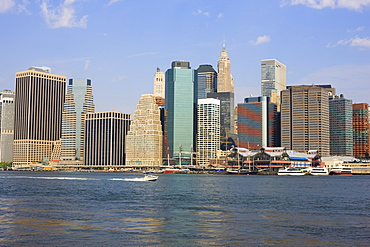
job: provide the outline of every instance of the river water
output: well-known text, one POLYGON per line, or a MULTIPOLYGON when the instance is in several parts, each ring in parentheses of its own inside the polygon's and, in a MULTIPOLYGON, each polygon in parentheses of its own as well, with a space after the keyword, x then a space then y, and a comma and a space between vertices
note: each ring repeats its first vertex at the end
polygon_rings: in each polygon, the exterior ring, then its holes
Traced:
POLYGON ((0 246, 195 246, 370 246, 370 176, 258 176, 167 174, 159 175, 157 182, 143 182, 143 174, 123 173, 0 172, 0 246))

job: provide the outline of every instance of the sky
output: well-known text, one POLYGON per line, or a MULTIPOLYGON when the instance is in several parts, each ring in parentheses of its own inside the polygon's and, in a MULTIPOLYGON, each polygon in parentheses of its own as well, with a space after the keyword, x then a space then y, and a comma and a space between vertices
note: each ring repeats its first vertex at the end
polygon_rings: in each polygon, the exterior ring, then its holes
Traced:
POLYGON ((224 43, 230 57, 232 74, 235 86, 235 103, 242 103, 244 97, 261 95, 260 64, 262 59, 276 59, 285 64, 287 68, 287 85, 331 84, 335 88, 337 95, 341 94, 357 103, 370 103, 370 0, 156 0, 0 0, 0 90, 8 89, 14 90, 16 72, 24 71, 33 66, 46 66, 52 69, 51 73, 72 78, 90 78, 92 82, 96 112, 113 110, 133 114, 142 94, 153 93, 153 77, 158 67, 163 72, 170 68, 172 61, 182 60, 190 62, 192 68, 196 69, 202 64, 211 64, 217 71, 217 61, 224 43))

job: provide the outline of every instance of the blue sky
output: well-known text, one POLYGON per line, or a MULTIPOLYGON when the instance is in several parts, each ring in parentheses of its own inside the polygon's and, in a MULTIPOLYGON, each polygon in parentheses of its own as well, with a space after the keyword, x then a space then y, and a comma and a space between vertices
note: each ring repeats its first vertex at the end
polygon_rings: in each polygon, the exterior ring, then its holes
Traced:
POLYGON ((217 60, 224 41, 231 61, 231 69, 235 85, 236 103, 242 102, 244 97, 260 95, 260 60, 274 58, 287 65, 287 85, 316 84, 331 84, 341 94, 357 103, 364 102, 370 103, 370 0, 190 0, 0 0, 0 90, 7 89, 14 90, 15 72, 27 70, 30 66, 46 66, 52 68, 52 73, 72 78, 92 78, 93 92, 95 99, 96 111, 107 111, 112 109, 126 113, 133 113, 141 94, 153 93, 153 76, 158 66, 162 71, 166 71, 174 60, 190 61, 192 68, 197 68, 201 64, 211 64, 217 69, 217 60))

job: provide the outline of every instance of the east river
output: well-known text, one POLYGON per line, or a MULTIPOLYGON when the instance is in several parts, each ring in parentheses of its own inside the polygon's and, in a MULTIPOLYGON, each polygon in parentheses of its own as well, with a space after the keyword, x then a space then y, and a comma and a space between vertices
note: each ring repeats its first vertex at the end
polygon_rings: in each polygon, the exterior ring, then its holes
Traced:
POLYGON ((156 182, 142 182, 143 174, 124 173, 0 172, 0 246, 7 246, 370 246, 370 176, 257 176, 178 174, 161 174, 156 182))

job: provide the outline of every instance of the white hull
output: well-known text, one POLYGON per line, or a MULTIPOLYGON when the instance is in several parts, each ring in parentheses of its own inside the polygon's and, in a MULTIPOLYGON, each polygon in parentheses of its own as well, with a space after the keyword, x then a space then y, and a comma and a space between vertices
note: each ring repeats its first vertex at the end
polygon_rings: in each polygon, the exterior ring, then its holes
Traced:
POLYGON ((324 176, 329 175, 329 173, 327 169, 325 168, 312 168, 310 171, 310 175, 319 176, 324 176))
POLYGON ((294 168, 290 167, 290 168, 281 169, 278 171, 278 175, 283 176, 281 175, 290 176, 301 176, 306 175, 306 173, 300 169, 298 168, 294 168))

